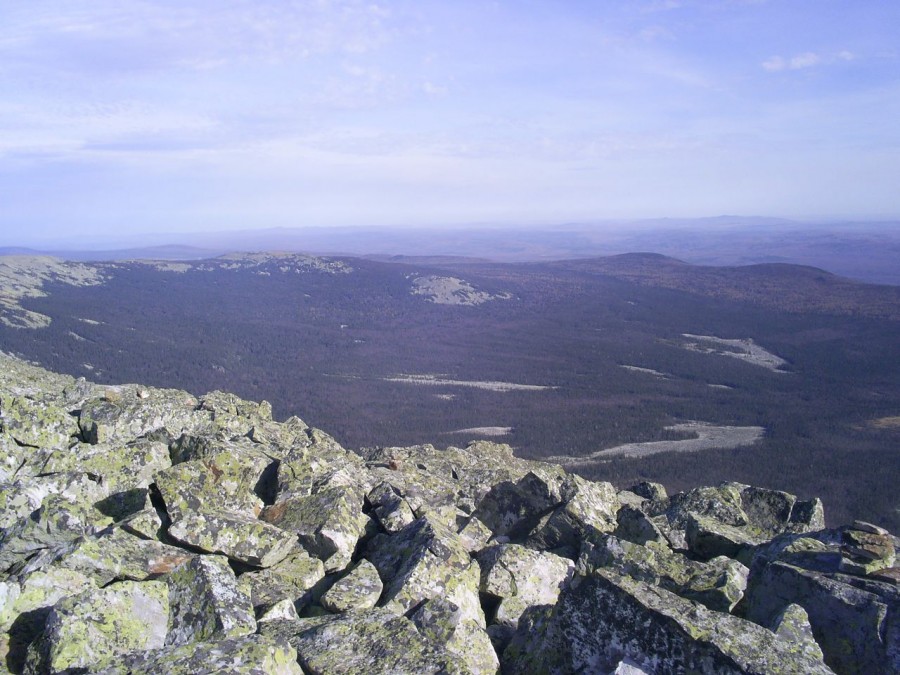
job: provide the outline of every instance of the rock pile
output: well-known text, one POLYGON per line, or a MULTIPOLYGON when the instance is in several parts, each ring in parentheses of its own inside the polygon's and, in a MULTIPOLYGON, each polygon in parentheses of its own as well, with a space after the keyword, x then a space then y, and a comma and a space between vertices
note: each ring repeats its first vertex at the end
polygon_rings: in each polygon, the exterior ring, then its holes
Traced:
POLYGON ((644 483, 624 491, 568 473, 557 466, 517 459, 508 446, 479 441, 462 448, 380 448, 355 454, 297 418, 275 423, 269 407, 217 392, 196 398, 184 392, 129 385, 102 386, 50 373, 0 355, 0 664, 12 673, 681 673, 896 673, 900 668, 900 590, 894 565, 896 539, 879 527, 861 522, 842 529, 825 529, 821 502, 732 482, 669 496, 660 485, 644 483))

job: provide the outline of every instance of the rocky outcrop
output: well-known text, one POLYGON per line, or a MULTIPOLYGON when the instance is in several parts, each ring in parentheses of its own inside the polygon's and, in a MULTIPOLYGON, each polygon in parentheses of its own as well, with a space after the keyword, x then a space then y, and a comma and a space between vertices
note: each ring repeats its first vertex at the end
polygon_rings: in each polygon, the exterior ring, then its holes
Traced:
POLYGON ((585 480, 556 466, 517 459, 508 446, 482 441, 460 448, 382 448, 353 453, 297 418, 275 422, 270 407, 217 391, 202 397, 134 385, 102 386, 58 376, 0 354, 0 659, 12 673, 562 673, 577 672, 892 673, 900 670, 900 598, 894 536, 875 525, 860 522, 835 530, 825 529, 821 502, 732 482, 670 495, 659 484, 643 483, 618 492, 610 483, 585 480))

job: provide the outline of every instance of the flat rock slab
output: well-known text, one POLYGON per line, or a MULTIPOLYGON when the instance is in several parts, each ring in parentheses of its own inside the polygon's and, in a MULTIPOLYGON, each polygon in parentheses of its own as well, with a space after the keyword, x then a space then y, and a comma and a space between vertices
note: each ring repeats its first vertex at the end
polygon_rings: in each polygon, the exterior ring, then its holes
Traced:
POLYGON ((441 645, 430 641, 421 635, 411 620, 384 608, 378 608, 364 612, 289 621, 265 622, 260 628, 263 635, 279 637, 286 640, 297 650, 298 660, 305 672, 315 675, 395 675, 399 673, 435 674, 460 674, 468 672, 465 667, 441 645))

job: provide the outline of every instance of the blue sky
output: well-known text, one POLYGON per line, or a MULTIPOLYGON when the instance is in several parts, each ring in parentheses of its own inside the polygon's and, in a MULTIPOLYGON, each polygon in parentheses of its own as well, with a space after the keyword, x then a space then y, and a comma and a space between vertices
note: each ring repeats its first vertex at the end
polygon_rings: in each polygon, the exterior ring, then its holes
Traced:
POLYGON ((523 0, 507 1, 198 0, 0 0, 0 244, 39 243, 137 233, 334 225, 446 225, 483 222, 540 224, 652 217, 700 217, 726 213, 804 218, 894 218, 900 216, 900 3, 895 0, 523 0))

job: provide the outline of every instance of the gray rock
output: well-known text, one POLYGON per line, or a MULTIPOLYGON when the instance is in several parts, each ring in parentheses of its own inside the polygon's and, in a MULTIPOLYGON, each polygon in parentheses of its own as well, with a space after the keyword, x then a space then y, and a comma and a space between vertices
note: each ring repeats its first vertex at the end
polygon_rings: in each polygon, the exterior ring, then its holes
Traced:
POLYGON ((144 675, 197 675, 203 673, 217 673, 231 675, 303 675, 303 671, 297 661, 296 651, 284 641, 259 635, 248 635, 211 642, 200 642, 178 647, 169 647, 134 653, 118 658, 115 664, 96 669, 87 669, 87 675, 129 675, 137 673, 144 675))
POLYGON ((623 504, 617 514, 617 524, 613 534, 617 537, 638 544, 643 545, 651 541, 662 543, 667 541, 659 527, 649 516, 640 509, 628 504, 623 504))
POLYGON ((749 560, 752 556, 752 550, 754 546, 762 542, 761 538, 752 537, 746 529, 728 525, 712 518, 692 514, 688 517, 686 531, 686 539, 689 550, 696 555, 704 559, 709 559, 720 556, 725 556, 738 559, 749 560))
POLYGON ((374 509, 374 513, 378 521, 387 532, 397 532, 414 521, 416 517, 411 507, 389 483, 383 481, 370 491, 366 498, 369 503, 374 509))
POLYGON ((239 579, 239 586, 249 594, 253 606, 257 612, 262 612, 283 600, 290 600, 299 610, 311 601, 313 590, 325 575, 324 567, 321 561, 311 557, 304 551, 296 551, 268 569, 243 573, 239 579))
POLYGON ((798 605, 806 611, 815 639, 825 656, 825 661, 836 671, 842 673, 896 673, 900 663, 900 590, 886 584, 873 583, 867 588, 858 588, 844 581, 851 578, 803 569, 776 560, 751 576, 745 600, 745 614, 748 619, 767 626, 775 625, 779 616, 792 604, 798 605))
POLYGON ((261 517, 266 521, 287 532, 294 533, 299 539, 300 544, 312 555, 322 560, 327 573, 344 569, 349 565, 359 539, 365 534, 368 517, 363 514, 363 495, 355 490, 338 487, 329 487, 307 496, 289 498, 266 508, 261 517))
POLYGON ((535 551, 516 544, 505 544, 486 548, 480 552, 477 558, 481 570, 480 583, 480 592, 500 600, 493 621, 515 628, 522 614, 531 606, 555 604, 560 592, 571 579, 574 571, 574 562, 550 553, 535 551))
POLYGON ((445 647, 424 637, 412 621, 385 608, 376 608, 369 611, 290 621, 274 621, 261 624, 262 635, 277 637, 287 641, 297 650, 298 660, 305 672, 317 675, 395 675, 399 673, 443 674, 461 674, 467 672, 456 656, 448 652, 445 647))
POLYGON ((296 536, 279 528, 245 514, 221 511, 213 513, 202 512, 185 514, 169 528, 168 533, 174 540, 208 553, 221 553, 238 562, 257 567, 270 567, 287 557, 297 547, 296 536))
POLYGON ((170 628, 166 640, 166 645, 179 646, 198 641, 209 641, 251 634, 256 631, 256 623, 249 595, 239 588, 235 574, 228 565, 227 559, 221 556, 201 556, 193 559, 179 566, 166 577, 169 593, 170 628))
POLYGON ((732 616, 715 612, 656 587, 602 569, 563 590, 555 609, 532 616, 520 623, 519 630, 504 654, 505 671, 521 673, 559 672, 612 672, 624 658, 647 665, 650 672, 783 673, 831 673, 823 663, 795 651, 792 644, 781 641, 769 630, 732 616))
POLYGON ((770 628, 779 638, 796 646, 796 648, 816 660, 823 660, 824 656, 821 649, 815 640, 807 613, 801 606, 794 604, 789 604, 775 620, 770 628))
POLYGON ((168 589, 165 583, 157 581, 137 582, 125 581, 101 589, 91 590, 60 600, 51 610, 43 633, 29 650, 25 670, 27 674, 52 673, 106 663, 120 655, 139 650, 161 648, 165 642, 169 616, 168 589))
POLYGON ((374 549, 366 555, 377 569, 385 587, 381 602, 394 607, 399 612, 406 612, 425 600, 435 598, 446 599, 460 608, 463 618, 472 620, 482 628, 486 624, 479 597, 479 568, 457 535, 427 514, 394 535, 378 539, 374 549))
POLYGON ((497 673, 500 666, 499 660, 487 632, 473 621, 463 618, 457 606, 442 599, 431 599, 421 604, 413 613, 410 618, 421 634, 435 644, 443 645, 449 653, 457 657, 467 671, 476 675, 497 673))
POLYGON ((334 584, 322 597, 320 601, 323 607, 334 613, 340 613, 356 610, 366 610, 375 607, 383 592, 383 584, 374 565, 367 560, 363 559, 345 576, 334 584))

